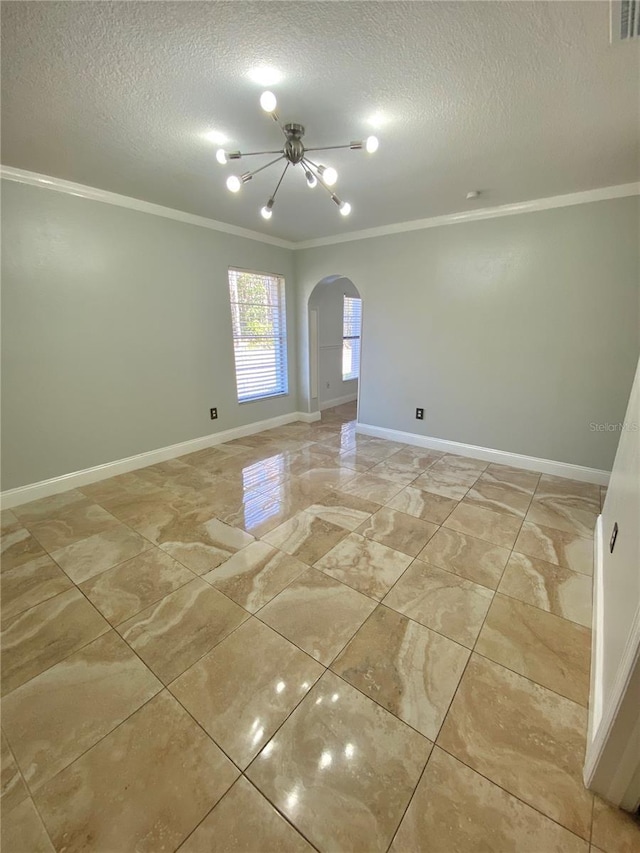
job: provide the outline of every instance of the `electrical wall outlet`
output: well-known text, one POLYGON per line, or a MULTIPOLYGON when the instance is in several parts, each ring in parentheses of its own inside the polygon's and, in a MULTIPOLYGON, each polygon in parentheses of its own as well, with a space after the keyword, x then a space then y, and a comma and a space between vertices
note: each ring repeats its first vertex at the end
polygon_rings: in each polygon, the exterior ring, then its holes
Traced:
POLYGON ((210 416, 211 420, 214 420, 218 418, 217 406, 212 408, 210 408, 210 416))
POLYGON ((424 420, 424 408, 416 408, 416 419, 420 420, 424 420))

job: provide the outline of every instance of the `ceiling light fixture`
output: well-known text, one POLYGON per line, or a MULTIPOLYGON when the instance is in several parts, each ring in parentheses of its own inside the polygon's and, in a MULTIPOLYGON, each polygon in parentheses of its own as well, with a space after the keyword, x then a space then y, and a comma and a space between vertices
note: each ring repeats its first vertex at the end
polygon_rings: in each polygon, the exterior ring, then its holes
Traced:
POLYGON ((290 165, 301 167, 308 186, 312 188, 319 184, 325 188, 343 216, 348 216, 352 209, 349 203, 340 199, 332 190, 338 178, 337 172, 333 167, 310 160, 307 152, 343 149, 359 150, 364 149, 369 153, 376 152, 380 144, 376 136, 370 136, 364 141, 353 141, 349 144, 306 148, 302 141, 306 130, 301 124, 293 123, 281 124, 276 112, 277 104, 276 96, 270 91, 264 91, 260 98, 260 105, 279 125, 285 137, 285 142, 282 149, 248 152, 217 150, 216 157, 219 164, 224 165, 230 160, 237 160, 247 156, 274 154, 280 155, 275 159, 251 172, 228 176, 226 186, 231 192, 236 193, 256 174, 283 160, 287 162, 276 186, 267 203, 260 210, 262 217, 267 220, 271 218, 277 192, 290 165))
POLYGON ((281 81, 283 75, 277 69, 270 66, 262 66, 251 69, 247 75, 253 82, 266 87, 275 85, 281 81))

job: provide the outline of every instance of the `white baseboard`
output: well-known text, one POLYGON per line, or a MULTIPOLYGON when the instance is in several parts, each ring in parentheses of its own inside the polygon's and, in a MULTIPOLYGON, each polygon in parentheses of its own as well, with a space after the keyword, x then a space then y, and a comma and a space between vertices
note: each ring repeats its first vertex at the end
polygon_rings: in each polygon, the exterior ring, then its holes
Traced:
POLYGON ((611 472, 567 463, 493 449, 386 428, 357 422, 356 431, 361 434, 460 455, 562 477, 607 486, 611 472))
POLYGON ((319 404, 320 411, 323 411, 327 409, 351 402, 357 401, 357 393, 351 393, 353 394, 346 395, 329 400, 327 400, 319 404))
POLYGON ((312 423, 321 420, 321 415, 320 410, 316 412, 304 413, 301 412, 297 413, 298 417, 297 419, 306 423, 312 423))
POLYGON ((149 451, 129 457, 5 491, 0 493, 0 504, 4 510, 35 500, 106 479, 213 446, 297 421, 308 423, 320 420, 320 412, 308 413, 294 412, 289 414, 279 416, 149 451))

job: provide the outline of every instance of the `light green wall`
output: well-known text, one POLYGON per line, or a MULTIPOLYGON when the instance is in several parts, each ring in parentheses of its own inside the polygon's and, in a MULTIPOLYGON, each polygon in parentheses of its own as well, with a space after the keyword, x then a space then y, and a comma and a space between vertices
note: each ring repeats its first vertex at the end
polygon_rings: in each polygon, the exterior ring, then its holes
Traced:
POLYGON ((615 423, 623 418, 640 347, 639 200, 635 197, 411 232, 293 252, 259 242, 48 190, 2 181, 2 489, 8 489, 248 423, 312 407, 308 398, 308 299, 316 283, 330 275, 350 277, 363 297, 364 325, 359 419, 364 423, 597 468, 611 468, 619 432, 592 431, 590 423, 615 423), (240 406, 236 400, 227 280, 229 265, 283 274, 287 282, 290 395, 240 406), (414 420, 415 406, 426 408, 425 422, 414 420), (211 422, 208 409, 219 407, 220 420, 211 422))
POLYGON ((297 406, 296 299, 291 251, 196 226, 48 190, 2 180, 2 489, 12 488, 296 410, 297 406), (236 399, 227 274, 230 265, 285 275, 289 345, 289 396, 239 405, 236 399), (210 421, 209 407, 218 406, 219 420, 210 421))
POLYGON ((363 347, 358 418, 363 423, 596 468, 611 469, 619 433, 592 431, 590 423, 614 423, 623 419, 640 347, 639 200, 633 197, 347 242, 296 252, 296 278, 299 290, 300 402, 308 397, 306 304, 315 284, 328 275, 344 275, 352 280, 363 296, 363 347), (425 407, 425 421, 415 421, 415 407, 425 407))

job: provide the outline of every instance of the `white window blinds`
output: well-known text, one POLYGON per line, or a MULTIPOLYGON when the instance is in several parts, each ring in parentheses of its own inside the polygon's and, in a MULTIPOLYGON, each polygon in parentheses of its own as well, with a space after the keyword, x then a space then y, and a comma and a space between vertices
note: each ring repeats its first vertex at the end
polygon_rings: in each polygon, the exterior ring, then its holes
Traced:
POLYGON ((362 303, 360 298, 349 297, 345 295, 343 306, 343 341, 342 364, 343 381, 359 378, 361 332, 362 314, 362 303))
POLYGON ((229 285, 238 401, 243 402, 288 393, 285 297, 284 279, 279 276, 229 269, 229 285))

